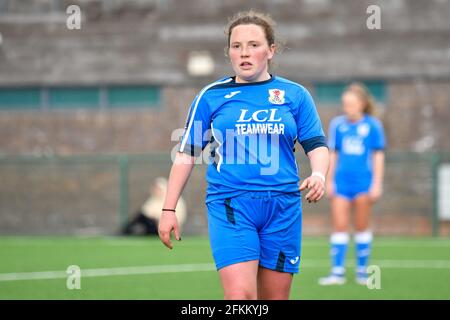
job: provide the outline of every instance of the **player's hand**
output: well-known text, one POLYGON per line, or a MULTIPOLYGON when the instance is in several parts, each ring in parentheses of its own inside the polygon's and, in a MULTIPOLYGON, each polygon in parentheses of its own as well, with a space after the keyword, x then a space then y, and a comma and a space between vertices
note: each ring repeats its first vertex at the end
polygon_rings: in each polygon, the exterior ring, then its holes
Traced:
POLYGON ((319 201, 323 196, 325 192, 325 182, 320 177, 314 176, 310 176, 304 180, 300 187, 300 191, 307 189, 310 191, 306 194, 305 199, 310 203, 319 201))
POLYGON ((334 182, 328 181, 327 180, 326 187, 326 194, 329 199, 333 198, 335 194, 335 187, 334 182))
POLYGON ((181 240, 178 222, 175 212, 163 211, 160 218, 158 229, 159 238, 163 243, 166 246, 170 249, 174 248, 173 247, 170 237, 173 230, 173 232, 176 240, 180 241, 181 240))
POLYGON ((383 192, 383 189, 381 184, 377 184, 377 183, 372 185, 369 191, 369 197, 372 202, 376 202, 381 196, 383 192))

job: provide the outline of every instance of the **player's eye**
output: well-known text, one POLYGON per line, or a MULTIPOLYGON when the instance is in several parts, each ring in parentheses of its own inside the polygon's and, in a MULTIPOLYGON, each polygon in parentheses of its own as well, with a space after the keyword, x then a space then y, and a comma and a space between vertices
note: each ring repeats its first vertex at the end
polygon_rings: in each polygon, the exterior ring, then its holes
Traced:
POLYGON ((231 47, 234 49, 236 49, 240 47, 239 44, 233 44, 231 47))

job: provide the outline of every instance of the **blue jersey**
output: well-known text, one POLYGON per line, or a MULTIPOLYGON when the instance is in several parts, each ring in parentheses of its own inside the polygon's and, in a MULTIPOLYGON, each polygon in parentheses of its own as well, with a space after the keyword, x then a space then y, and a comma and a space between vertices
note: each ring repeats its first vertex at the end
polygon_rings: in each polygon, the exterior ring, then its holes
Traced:
POLYGON ((210 144, 210 155, 206 178, 208 183, 207 201, 231 197, 250 191, 270 190, 284 192, 293 192, 298 191, 299 176, 294 151, 296 141, 301 143, 306 152, 320 146, 325 146, 326 142, 319 117, 311 96, 305 88, 298 84, 277 76, 272 76, 269 80, 253 83, 236 83, 234 77, 224 78, 205 87, 196 97, 191 105, 179 151, 197 157, 209 142, 210 144))
POLYGON ((362 119, 356 122, 349 121, 345 115, 334 118, 331 122, 329 128, 328 144, 331 150, 335 150, 338 154, 335 175, 335 181, 341 181, 350 184, 359 184, 364 181, 371 181, 373 168, 372 159, 372 152, 378 150, 383 150, 385 147, 385 137, 383 127, 379 120, 369 115, 365 115, 362 119))

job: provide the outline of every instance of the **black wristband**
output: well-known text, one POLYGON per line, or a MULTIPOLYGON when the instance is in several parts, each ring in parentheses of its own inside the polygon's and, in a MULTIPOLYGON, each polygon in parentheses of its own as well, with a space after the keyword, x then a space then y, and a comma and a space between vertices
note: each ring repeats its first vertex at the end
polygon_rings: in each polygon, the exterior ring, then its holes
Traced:
POLYGON ((177 211, 174 209, 164 209, 163 207, 162 211, 166 211, 175 212, 177 211))

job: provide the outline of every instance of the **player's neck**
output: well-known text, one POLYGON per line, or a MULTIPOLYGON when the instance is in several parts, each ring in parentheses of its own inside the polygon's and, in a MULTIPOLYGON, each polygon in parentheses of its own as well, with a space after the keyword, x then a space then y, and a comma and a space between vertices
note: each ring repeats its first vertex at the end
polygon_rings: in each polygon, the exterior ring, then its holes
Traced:
POLYGON ((270 79, 271 77, 270 73, 266 72, 263 73, 254 79, 250 79, 246 80, 241 78, 238 76, 236 76, 235 81, 237 83, 252 83, 266 81, 270 79))
POLYGON ((353 116, 347 115, 347 119, 352 123, 354 123, 358 122, 364 118, 364 113, 360 114, 354 115, 351 115, 353 116))

